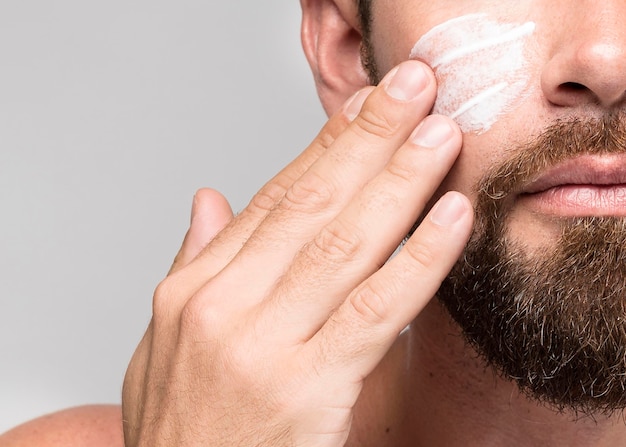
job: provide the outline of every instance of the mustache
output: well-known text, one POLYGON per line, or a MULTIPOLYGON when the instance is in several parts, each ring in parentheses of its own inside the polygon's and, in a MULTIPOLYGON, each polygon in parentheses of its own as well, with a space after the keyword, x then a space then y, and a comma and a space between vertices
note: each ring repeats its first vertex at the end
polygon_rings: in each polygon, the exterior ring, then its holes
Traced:
POLYGON ((626 154, 626 112, 606 113, 600 118, 576 118, 557 121, 531 140, 512 149, 513 156, 488 171, 477 184, 478 198, 476 207, 481 215, 499 219, 505 211, 507 199, 516 193, 547 169, 566 160, 583 155, 616 154, 626 154))

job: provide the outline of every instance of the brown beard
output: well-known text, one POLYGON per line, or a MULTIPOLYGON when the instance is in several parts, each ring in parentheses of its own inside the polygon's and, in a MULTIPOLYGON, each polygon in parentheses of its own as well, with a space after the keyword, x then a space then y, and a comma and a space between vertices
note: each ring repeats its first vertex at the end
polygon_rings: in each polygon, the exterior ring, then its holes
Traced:
MULTIPOLYGON (((561 220, 561 238, 551 247, 546 247, 541 256, 530 257, 523 246, 510 240, 506 233, 506 220, 515 193, 527 182, 550 166, 577 155, 609 153, 626 153, 626 114, 620 113, 589 121, 580 120, 557 123, 525 147, 518 148, 507 162, 492 170, 479 182, 475 231, 464 254, 440 288, 438 297, 461 328, 467 341, 503 376, 515 381, 527 396, 562 411, 569 410, 586 414, 609 414, 626 408, 626 218, 592 217, 561 220)), ((370 37, 372 24, 366 24, 362 46, 363 65, 373 86, 381 79, 370 37)))
POLYGON ((613 114, 600 119, 584 121, 580 120, 557 123, 526 147, 515 150, 516 155, 500 166, 490 171, 479 183, 476 207, 476 228, 464 255, 441 286, 438 297, 461 328, 467 341, 502 375, 515 381, 528 396, 562 410, 571 410, 588 414, 607 414, 626 408, 626 219, 615 217, 562 218, 558 221, 561 229, 560 239, 537 254, 530 255, 524 245, 507 234, 507 218, 516 193, 530 180, 555 163, 583 154, 626 153, 626 128, 622 115, 613 114))

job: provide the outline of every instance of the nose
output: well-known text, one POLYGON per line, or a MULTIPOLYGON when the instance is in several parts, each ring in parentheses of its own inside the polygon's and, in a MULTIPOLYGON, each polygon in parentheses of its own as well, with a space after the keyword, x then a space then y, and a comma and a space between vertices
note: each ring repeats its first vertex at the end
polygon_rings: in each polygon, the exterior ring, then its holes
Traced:
POLYGON ((584 0, 575 2, 556 2, 560 4, 567 3, 568 9, 549 26, 553 31, 550 57, 541 74, 542 89, 548 101, 557 106, 573 107, 585 105, 595 105, 606 109, 623 106, 626 98, 626 21, 626 3, 622 0, 584 0))

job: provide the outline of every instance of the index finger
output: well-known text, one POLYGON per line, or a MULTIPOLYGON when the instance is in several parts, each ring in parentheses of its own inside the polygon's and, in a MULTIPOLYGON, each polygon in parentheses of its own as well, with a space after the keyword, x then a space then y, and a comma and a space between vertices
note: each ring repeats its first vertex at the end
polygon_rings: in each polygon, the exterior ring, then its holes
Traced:
POLYGON ((260 223, 282 198, 294 182, 308 170, 311 165, 315 162, 347 127, 356 116, 374 87, 366 87, 349 98, 338 112, 332 116, 312 143, 288 165, 261 188, 242 212, 233 219, 215 237, 195 258, 192 263, 184 262, 176 262, 170 271, 170 275, 176 274, 180 279, 180 283, 184 285, 185 291, 179 290, 185 297, 197 290, 211 277, 216 274, 230 262, 260 223), (179 271, 186 266, 185 271, 179 271))

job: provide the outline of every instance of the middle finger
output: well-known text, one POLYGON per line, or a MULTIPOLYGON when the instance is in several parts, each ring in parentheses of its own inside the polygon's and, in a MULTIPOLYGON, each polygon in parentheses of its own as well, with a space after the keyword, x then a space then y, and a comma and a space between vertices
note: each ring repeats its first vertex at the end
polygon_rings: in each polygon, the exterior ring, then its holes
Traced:
POLYGON ((278 277, 286 271, 296 253, 308 242, 329 222, 334 219, 353 197, 374 177, 382 171, 390 159, 432 107, 436 92, 436 83, 431 70, 421 62, 407 61, 389 73, 367 99, 359 115, 331 146, 286 192, 285 196, 273 211, 269 213, 235 258, 215 279, 220 290, 219 284, 238 284, 238 298, 231 304, 237 308, 260 301, 268 294, 278 277), (242 271, 246 276, 242 282, 242 271))

